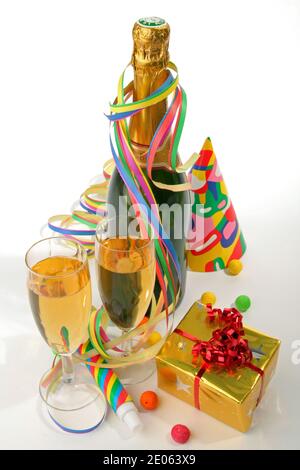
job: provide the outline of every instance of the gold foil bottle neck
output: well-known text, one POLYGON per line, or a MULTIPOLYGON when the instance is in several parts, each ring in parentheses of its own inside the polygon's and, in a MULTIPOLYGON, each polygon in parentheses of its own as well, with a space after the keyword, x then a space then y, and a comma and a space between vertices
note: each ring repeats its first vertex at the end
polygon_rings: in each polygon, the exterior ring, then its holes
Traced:
POLYGON ((136 22, 133 28, 133 34, 134 48, 132 56, 132 65, 136 68, 140 66, 145 67, 152 67, 165 68, 169 60, 169 54, 168 49, 169 45, 170 29, 169 25, 163 19, 155 17, 150 17, 148 18, 142 18, 136 22))
MULTIPOLYGON (((136 22, 133 28, 133 37, 134 47, 132 57, 132 62, 134 73, 133 100, 138 101, 146 98, 162 85, 168 76, 167 66, 169 59, 168 48, 169 44, 170 28, 166 21, 160 18, 154 17, 142 18, 136 22)), ((157 128, 167 109, 167 100, 165 99, 160 102, 150 107, 145 108, 135 115, 130 118, 129 131, 132 143, 136 156, 143 166, 146 162, 146 157, 149 145, 157 128)), ((158 151, 156 157, 156 162, 161 161, 167 161, 168 153, 167 147, 164 152, 158 151)))

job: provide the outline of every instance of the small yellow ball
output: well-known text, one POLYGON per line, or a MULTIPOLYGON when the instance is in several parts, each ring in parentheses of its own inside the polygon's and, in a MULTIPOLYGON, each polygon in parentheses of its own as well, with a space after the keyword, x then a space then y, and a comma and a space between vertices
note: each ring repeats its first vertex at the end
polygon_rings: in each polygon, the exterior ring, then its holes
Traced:
POLYGON ((155 331, 149 336, 149 337, 147 341, 148 345, 151 346, 155 344, 161 340, 161 336, 159 332, 155 331))
POLYGON ((243 267, 243 265, 241 261, 237 259, 234 259, 229 262, 227 269, 229 274, 233 275, 237 275, 242 271, 243 267))
POLYGON ((214 293, 212 292, 206 291, 208 292, 204 292, 201 297, 201 303, 205 305, 209 304, 214 305, 216 301, 216 297, 214 293))

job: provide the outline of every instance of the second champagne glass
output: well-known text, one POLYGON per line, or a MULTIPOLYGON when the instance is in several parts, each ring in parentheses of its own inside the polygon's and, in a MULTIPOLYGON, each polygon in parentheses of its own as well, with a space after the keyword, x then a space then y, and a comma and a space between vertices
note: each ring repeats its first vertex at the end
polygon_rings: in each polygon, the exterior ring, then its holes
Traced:
MULTIPOLYGON (((96 264, 98 288, 105 309, 114 325, 123 332, 127 332, 138 326, 144 318, 152 298, 156 277, 154 241, 152 237, 150 228, 147 229, 135 219, 124 217, 112 218, 102 221, 98 226, 96 232, 96 264)), ((153 372, 151 368, 142 364, 128 367, 126 371, 122 370, 118 371, 125 383, 136 383, 142 381, 153 372)), ((123 346, 127 355, 131 353, 132 343, 128 342, 123 346)))

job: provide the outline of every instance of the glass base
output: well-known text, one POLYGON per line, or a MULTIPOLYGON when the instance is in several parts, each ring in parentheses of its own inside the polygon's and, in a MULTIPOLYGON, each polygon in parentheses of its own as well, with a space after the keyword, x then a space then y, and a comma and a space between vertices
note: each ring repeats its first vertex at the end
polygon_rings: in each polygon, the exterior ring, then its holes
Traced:
POLYGON ((141 383, 145 381, 152 376, 155 371, 155 361, 156 360, 152 359, 140 364, 135 364, 131 366, 120 368, 116 368, 115 371, 121 381, 123 385, 135 385, 141 383))
MULTIPOLYGON (((150 359, 145 362, 124 367, 116 368, 115 371, 121 381, 123 385, 135 385, 143 382, 152 376, 156 368, 155 363, 155 359, 150 359)), ((139 341, 140 337, 138 338, 134 338, 121 344, 120 344, 119 348, 122 350, 124 355, 129 356, 134 349, 134 348, 139 341)), ((120 337, 123 332, 111 322, 107 328, 107 333, 110 339, 115 339, 120 337)))
POLYGON ((106 399, 96 384, 92 376, 84 364, 74 364, 74 379, 70 382, 64 380, 61 369, 56 367, 48 372, 42 377, 39 388, 41 397, 46 404, 50 416, 57 425, 66 431, 77 433, 82 433, 91 431, 101 424, 105 419, 107 408, 106 399))

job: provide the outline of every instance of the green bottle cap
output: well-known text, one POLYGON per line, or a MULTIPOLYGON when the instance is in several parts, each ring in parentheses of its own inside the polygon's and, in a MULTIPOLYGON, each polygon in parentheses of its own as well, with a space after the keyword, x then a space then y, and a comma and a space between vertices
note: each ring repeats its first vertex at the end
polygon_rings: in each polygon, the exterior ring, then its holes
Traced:
POLYGON ((142 25, 141 26, 153 28, 154 27, 158 27, 163 25, 166 23, 164 19, 158 17, 154 17, 144 17, 138 20, 138 24, 142 25))

